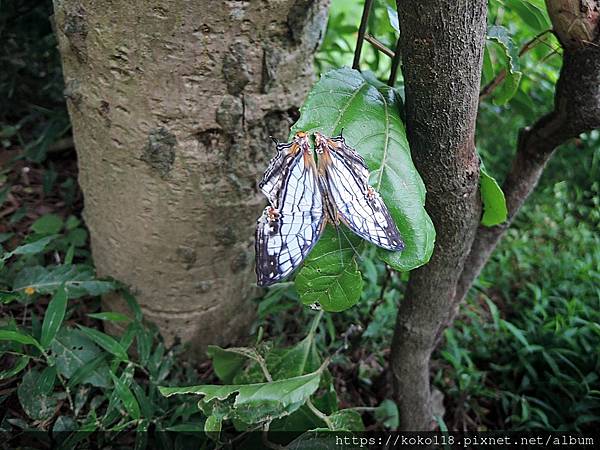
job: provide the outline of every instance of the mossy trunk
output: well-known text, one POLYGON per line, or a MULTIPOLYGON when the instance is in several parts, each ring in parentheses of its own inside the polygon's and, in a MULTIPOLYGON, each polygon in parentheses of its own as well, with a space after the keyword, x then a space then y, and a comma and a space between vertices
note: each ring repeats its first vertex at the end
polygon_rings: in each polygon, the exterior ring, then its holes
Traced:
MULTIPOLYGON (((85 197, 84 217, 90 231, 93 257, 100 276, 112 276, 131 286, 148 319, 157 323, 169 343, 176 338, 193 343, 194 351, 202 353, 208 343, 225 344, 244 334, 255 308, 249 300, 255 293, 253 238, 254 223, 265 201, 256 184, 274 150, 269 135, 284 140, 313 79, 312 58, 324 31, 328 0, 231 1, 227 2, 176 0, 153 2, 142 0, 54 0, 56 30, 61 50, 68 103, 79 163, 79 181, 85 197)), ((121 299, 114 297, 105 300, 107 309, 124 310, 121 299)))

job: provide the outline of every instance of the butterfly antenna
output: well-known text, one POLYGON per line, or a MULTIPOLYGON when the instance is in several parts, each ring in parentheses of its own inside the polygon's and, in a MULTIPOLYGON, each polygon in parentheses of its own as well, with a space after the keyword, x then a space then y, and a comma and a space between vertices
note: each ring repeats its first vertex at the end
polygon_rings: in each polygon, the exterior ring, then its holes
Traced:
POLYGON ((345 238, 348 243, 352 249, 356 257, 361 261, 363 260, 362 256, 360 254, 352 243, 349 237, 348 236, 340 226, 341 231, 345 238))
POLYGON ((269 136, 272 141, 277 145, 279 144, 279 141, 275 138, 273 136, 269 136))

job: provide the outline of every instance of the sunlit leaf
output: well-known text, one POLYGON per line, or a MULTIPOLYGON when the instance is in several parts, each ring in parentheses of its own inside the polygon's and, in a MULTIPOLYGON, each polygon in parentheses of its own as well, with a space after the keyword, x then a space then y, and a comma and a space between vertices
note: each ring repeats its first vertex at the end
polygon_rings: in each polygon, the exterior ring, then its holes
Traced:
POLYGON ((508 213, 504 193, 495 179, 488 173, 483 165, 480 166, 480 188, 483 207, 482 225, 490 227, 498 225, 506 221, 508 213))

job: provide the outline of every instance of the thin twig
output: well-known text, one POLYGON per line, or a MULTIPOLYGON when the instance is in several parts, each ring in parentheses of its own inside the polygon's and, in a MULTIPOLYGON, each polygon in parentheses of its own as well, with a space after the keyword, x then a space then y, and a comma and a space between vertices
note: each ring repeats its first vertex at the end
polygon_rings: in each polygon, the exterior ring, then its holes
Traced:
POLYGON ((360 59, 362 48, 364 38, 368 23, 368 19, 373 2, 373 0, 366 0, 365 3, 358 32, 357 42, 354 55, 353 66, 352 64, 353 69, 359 70, 360 63, 360 59))
POLYGON ((391 50, 384 44, 371 34, 367 33, 364 37, 364 39, 372 45, 378 50, 380 51, 387 56, 393 59, 395 58, 395 52, 391 50))

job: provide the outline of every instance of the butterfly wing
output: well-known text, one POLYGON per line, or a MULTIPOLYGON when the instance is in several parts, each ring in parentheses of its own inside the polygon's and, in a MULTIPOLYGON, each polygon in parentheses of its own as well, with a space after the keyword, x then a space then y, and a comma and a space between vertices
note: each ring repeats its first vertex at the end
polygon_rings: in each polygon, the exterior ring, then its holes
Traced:
POLYGON ((338 218, 355 233, 364 239, 384 249, 398 251, 405 248, 399 231, 381 197, 368 183, 369 172, 363 158, 352 148, 348 146, 342 136, 332 139, 326 137, 319 133, 315 133, 316 139, 316 149, 319 156, 319 177, 322 187, 327 193, 328 200, 332 203, 331 209, 335 209, 338 218))
POLYGON ((325 226, 325 216, 315 163, 306 138, 292 159, 280 171, 281 180, 278 188, 275 188, 275 201, 271 203, 278 207, 268 206, 258 221, 256 233, 256 262, 257 284, 261 286, 268 286, 283 279, 289 275, 301 264, 318 240, 325 226))
POLYGON ((263 193, 269 200, 272 205, 277 206, 279 192, 281 191, 284 171, 291 166, 300 149, 298 145, 294 142, 288 143, 276 143, 277 154, 271 160, 259 184, 259 187, 263 193))

